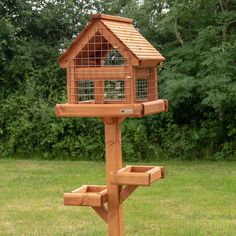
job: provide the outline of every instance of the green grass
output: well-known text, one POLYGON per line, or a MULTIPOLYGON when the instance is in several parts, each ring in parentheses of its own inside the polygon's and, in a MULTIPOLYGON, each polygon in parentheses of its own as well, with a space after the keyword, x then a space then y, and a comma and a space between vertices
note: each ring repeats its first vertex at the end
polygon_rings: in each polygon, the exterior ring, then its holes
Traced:
MULTIPOLYGON (((126 235, 133 236, 149 236, 153 235, 180 236, 188 236, 209 235, 218 236, 236 235, 236 162, 174 162, 168 161, 157 164, 165 165, 167 174, 166 179, 156 182, 150 187, 141 187, 136 190, 125 203, 125 227, 126 235)), ((92 210, 86 207, 63 207, 63 193, 85 184, 105 184, 105 163, 91 162, 46 161, 0 160, 0 235, 69 235, 92 235, 101 236, 106 235, 106 225, 92 210)))

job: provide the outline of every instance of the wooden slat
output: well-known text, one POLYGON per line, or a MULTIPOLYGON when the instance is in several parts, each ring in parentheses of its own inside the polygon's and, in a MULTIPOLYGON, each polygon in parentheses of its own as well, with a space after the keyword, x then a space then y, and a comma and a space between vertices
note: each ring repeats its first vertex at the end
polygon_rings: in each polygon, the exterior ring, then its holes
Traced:
POLYGON ((72 193, 85 193, 87 190, 87 185, 85 185, 72 191, 72 193))
POLYGON ((120 198, 121 186, 115 185, 111 185, 111 177, 110 173, 117 170, 122 168, 121 137, 121 124, 122 118, 111 118, 104 119, 105 129, 105 133, 106 165, 106 177, 107 181, 108 199, 108 204, 107 202, 108 210, 108 235, 115 236, 123 236, 124 234, 123 211, 123 207, 120 203, 120 198))
POLYGON ((160 56, 161 55, 152 56, 140 55, 139 58, 143 60, 161 60, 161 61, 165 60, 164 57, 160 56))
POLYGON ((160 61, 154 60, 144 60, 140 61, 140 66, 149 67, 155 67, 156 68, 161 62, 161 61, 165 60, 164 59, 162 60, 158 60, 160 61))
POLYGON ((64 205, 81 206, 91 206, 100 207, 105 203, 107 202, 107 190, 106 186, 93 185, 89 186, 90 185, 86 186, 82 186, 82 187, 75 190, 70 193, 65 193, 64 196, 64 205))
POLYGON ((126 32, 117 30, 113 30, 113 32, 117 35, 121 36, 122 37, 130 37, 136 39, 136 38, 144 40, 146 39, 137 32, 126 32))
POLYGON ((114 21, 121 22, 132 23, 133 21, 132 19, 123 17, 116 16, 103 14, 94 14, 90 16, 90 20, 97 19, 102 19, 114 21))
POLYGON ((99 22, 99 26, 103 29, 103 36, 106 37, 106 35, 110 37, 108 38, 107 36, 107 39, 108 41, 114 43, 117 47, 118 45, 118 49, 122 56, 124 56, 126 59, 128 54, 129 55, 130 55, 129 59, 129 63, 130 63, 134 66, 138 65, 139 63, 137 57, 132 53, 133 52, 126 49, 128 49, 127 47, 121 39, 114 34, 111 29, 102 22, 99 22))
POLYGON ((162 166, 160 166, 162 174, 162 178, 165 178, 165 168, 162 166))
MULTIPOLYGON (((140 186, 149 186, 155 181, 159 179, 164 177, 163 170, 162 172, 163 167, 155 166, 127 166, 130 168, 124 168, 117 171, 112 172, 111 175, 111 180, 110 178, 111 183, 115 185, 140 186)), ((129 194, 125 192, 124 193, 124 198, 126 198, 129 194)))
POLYGON ((86 43, 88 43, 89 39, 88 35, 93 35, 94 31, 94 27, 95 29, 97 26, 97 22, 89 23, 87 26, 75 39, 66 51, 61 55, 59 59, 60 65, 62 68, 66 68, 68 66, 67 64, 69 57, 70 59, 76 56, 75 53, 75 52, 79 52, 86 43))
POLYGON ((103 66, 101 67, 77 67, 75 70, 75 75, 76 79, 125 79, 126 76, 129 76, 126 71, 124 66, 119 66, 115 67, 109 66, 103 66))
POLYGON ((70 88, 70 90, 68 94, 70 95, 69 101, 71 102, 69 103, 75 103, 79 100, 78 97, 78 92, 77 83, 75 79, 75 75, 74 71, 75 67, 75 63, 74 60, 70 60, 69 65, 69 87, 66 88, 70 88))
POLYGON ((113 31, 116 32, 125 33, 129 34, 129 33, 137 35, 141 35, 140 34, 136 29, 131 27, 116 26, 112 26, 109 24, 105 24, 108 25, 111 27, 112 27, 113 31))
POLYGON ((106 186, 104 185, 87 185, 87 192, 100 192, 100 194, 103 194, 107 191, 103 192, 105 189, 106 191, 106 186))
POLYGON ((161 178, 162 178, 162 172, 160 167, 156 167, 148 171, 149 175, 150 173, 150 183, 152 183, 157 180, 161 178))
POLYGON ((156 167, 154 166, 131 166, 131 171, 134 172, 141 172, 139 173, 147 172, 153 169, 154 168, 156 167))
POLYGON ((100 207, 92 207, 97 214, 107 223, 107 210, 104 205, 100 207))
POLYGON ((125 187, 124 187, 121 192, 120 195, 120 204, 124 202, 128 197, 137 187, 138 186, 130 185, 125 187))
POLYGON ((118 172, 116 173, 112 173, 111 176, 111 180, 110 180, 112 184, 119 185, 133 185, 148 186, 150 183, 150 175, 147 173, 142 173, 128 172, 124 172, 122 173, 118 172))
POLYGON ((132 48, 138 50, 139 49, 144 50, 148 49, 147 50, 151 49, 149 50, 157 50, 150 44, 146 44, 142 45, 142 46, 136 43, 132 44, 133 43, 128 43, 130 48, 132 48))
POLYGON ((105 82, 101 81, 94 80, 94 89, 95 95, 94 93, 95 98, 95 101, 97 104, 104 103, 104 83, 105 82))
POLYGON ((157 90, 158 92, 157 87, 157 69, 155 68, 150 68, 149 75, 149 86, 148 91, 149 89, 148 99, 149 101, 153 101, 157 100, 157 90))
POLYGON ((167 100, 161 99, 159 100, 148 102, 142 103, 144 107, 144 113, 142 114, 146 115, 157 114, 155 113, 166 112, 167 110, 167 105, 168 107, 167 100))
POLYGON ((101 20, 101 21, 107 24, 114 26, 129 27, 133 27, 131 23, 125 22, 120 22, 112 21, 104 19, 101 20))
POLYGON ((160 99, 155 101, 132 104, 57 104, 55 108, 56 116, 59 117, 115 117, 141 117, 147 115, 154 114, 162 112, 166 112, 168 109, 168 105, 167 100, 160 99))
POLYGON ((136 55, 141 56, 149 56, 150 57, 155 56, 156 58, 156 56, 160 57, 161 56, 160 53, 158 53, 154 51, 143 51, 145 50, 141 51, 136 50, 135 53, 136 55))
POLYGON ((132 166, 127 166, 123 168, 118 170, 117 172, 130 172, 132 170, 132 166))
POLYGON ((161 55, 155 51, 154 48, 148 47, 148 45, 145 49, 144 47, 141 48, 138 46, 135 47, 135 46, 130 47, 132 46, 129 46, 131 49, 138 53, 143 53, 141 52, 150 53, 156 52, 154 53, 161 55))
POLYGON ((102 202, 101 201, 101 196, 95 193, 88 193, 90 194, 84 193, 85 194, 77 193, 65 193, 64 196, 64 205, 81 206, 101 206, 102 202))
POLYGON ((130 43, 134 43, 134 42, 138 45, 152 45, 146 41, 143 40, 145 39, 139 38, 127 37, 127 34, 126 36, 124 35, 125 36, 119 35, 117 35, 120 39, 121 40, 126 43, 124 44, 127 45, 128 45, 129 41, 130 43))
POLYGON ((56 116, 59 117, 111 117, 141 117, 143 112, 143 109, 142 104, 57 104, 55 110, 56 108, 56 116))

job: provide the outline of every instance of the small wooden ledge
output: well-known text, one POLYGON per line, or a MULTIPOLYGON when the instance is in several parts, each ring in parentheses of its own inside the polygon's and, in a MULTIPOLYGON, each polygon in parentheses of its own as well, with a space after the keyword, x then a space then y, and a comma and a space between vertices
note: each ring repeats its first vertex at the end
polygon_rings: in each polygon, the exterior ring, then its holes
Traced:
POLYGON ((75 190, 70 193, 65 193, 64 196, 64 205, 77 206, 83 206, 98 207, 102 207, 104 203, 106 203, 108 198, 107 195, 107 188, 106 186, 94 185, 85 185, 75 190))
POLYGON ((149 186, 155 181, 159 179, 164 178, 164 167, 160 166, 126 166, 126 167, 119 170, 111 173, 111 177, 110 180, 111 184, 120 185, 126 185, 145 186, 149 186))

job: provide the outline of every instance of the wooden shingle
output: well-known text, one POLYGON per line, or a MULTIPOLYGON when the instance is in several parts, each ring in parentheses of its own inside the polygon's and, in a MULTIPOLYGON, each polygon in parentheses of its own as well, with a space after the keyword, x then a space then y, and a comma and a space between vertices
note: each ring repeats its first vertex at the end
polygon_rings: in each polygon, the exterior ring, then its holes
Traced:
POLYGON ((59 61, 62 67, 65 67, 66 60, 70 58, 74 49, 80 42, 83 37, 91 28, 97 24, 100 24, 105 27, 107 31, 108 31, 115 37, 120 41, 123 46, 129 50, 133 57, 141 63, 144 61, 160 62, 165 60, 165 58, 147 41, 133 25, 133 20, 128 18, 114 16, 101 14, 95 14, 90 17, 90 21, 86 28, 79 34, 67 50, 63 53, 59 59, 59 61))

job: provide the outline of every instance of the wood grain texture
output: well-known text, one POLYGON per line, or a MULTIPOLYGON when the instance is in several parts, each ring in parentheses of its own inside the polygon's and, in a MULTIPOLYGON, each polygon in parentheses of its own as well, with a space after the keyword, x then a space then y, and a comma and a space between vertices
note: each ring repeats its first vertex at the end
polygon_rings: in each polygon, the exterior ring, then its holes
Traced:
POLYGON ((130 104, 97 104, 91 103, 69 104, 57 104, 55 108, 55 112, 57 117, 114 117, 141 117, 162 112, 166 112, 168 109, 168 105, 167 100, 161 99, 156 101, 130 104))
POLYGON ((120 204, 122 204, 130 195, 137 187, 138 186, 133 186, 129 185, 129 186, 124 187, 121 192, 120 195, 120 204))
POLYGON ((146 115, 157 114, 155 113, 166 112, 168 109, 168 105, 167 100, 163 99, 159 99, 159 100, 147 102, 142 103, 143 105, 143 113, 144 117, 146 115))
POLYGON ((64 196, 64 205, 79 206, 90 206, 99 207, 103 206, 103 204, 107 202, 107 190, 106 186, 93 185, 89 186, 85 185, 75 190, 70 193, 65 193, 64 196))
POLYGON ((103 204, 101 207, 92 207, 97 214, 107 223, 107 210, 103 204))
POLYGON ((143 109, 142 104, 57 104, 55 109, 57 118, 58 117, 109 117, 113 116, 120 117, 141 117, 143 112, 143 109))
POLYGON ((120 198, 121 186, 116 185, 112 185, 110 181, 111 176, 110 173, 117 170, 122 168, 122 164, 121 141, 121 131, 120 122, 119 118, 111 118, 105 119, 104 117, 105 130, 106 164, 106 178, 107 182, 108 200, 107 207, 108 205, 108 236, 123 236, 124 234, 123 211, 123 207, 120 203, 120 198))
POLYGON ((104 80, 108 79, 110 80, 114 79, 115 80, 122 79, 124 80, 128 75, 124 72, 126 71, 125 66, 116 66, 118 67, 112 66, 103 66, 101 67, 81 67, 75 68, 75 79, 88 80, 94 79, 95 80, 104 80))
POLYGON ((129 23, 132 23, 133 21, 132 19, 123 17, 110 15, 102 14, 94 14, 90 16, 90 20, 99 19, 104 19, 114 21, 129 23))
POLYGON ((155 181, 164 177, 163 171, 163 167, 155 166, 128 166, 125 168, 123 168, 117 171, 112 172, 110 180, 112 184, 119 185, 124 185, 143 186, 149 186, 155 181))

